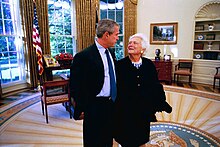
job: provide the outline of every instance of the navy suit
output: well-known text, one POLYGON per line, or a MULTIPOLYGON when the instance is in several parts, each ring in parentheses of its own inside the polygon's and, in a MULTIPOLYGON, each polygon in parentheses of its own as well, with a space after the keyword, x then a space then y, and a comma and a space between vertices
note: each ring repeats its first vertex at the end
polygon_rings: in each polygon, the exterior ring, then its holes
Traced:
MULTIPOLYGON (((106 99, 97 99, 96 95, 97 96, 100 92, 103 86, 104 80, 104 65, 100 54, 95 43, 94 44, 80 52, 75 55, 71 66, 70 75, 70 89, 71 97, 75 100, 74 116, 74 120, 78 120, 81 113, 84 112, 83 132, 84 146, 86 147, 90 146, 92 147, 96 146, 97 147, 107 145, 112 146, 112 136, 113 106, 113 102, 106 99)), ((115 56, 110 49, 110 53, 115 61, 115 56)))

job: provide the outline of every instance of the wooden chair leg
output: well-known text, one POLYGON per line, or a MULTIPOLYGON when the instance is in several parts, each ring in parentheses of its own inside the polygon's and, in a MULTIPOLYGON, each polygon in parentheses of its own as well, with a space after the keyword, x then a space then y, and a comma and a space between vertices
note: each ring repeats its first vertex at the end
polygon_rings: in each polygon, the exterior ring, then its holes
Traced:
POLYGON ((41 100, 42 112, 44 116, 44 104, 42 98, 41 100))
POLYGON ((220 78, 219 80, 219 90, 220 88, 220 78))
POLYGON ((47 105, 45 103, 45 107, 46 119, 46 123, 48 123, 48 114, 47 105))
POLYGON ((176 74, 174 74, 174 82, 175 84, 175 80, 176 74))
POLYGON ((214 90, 215 88, 215 81, 216 79, 214 77, 213 88, 214 90))
POLYGON ((71 108, 72 104, 71 106, 71 99, 69 102, 69 106, 68 110, 69 108, 70 119, 72 119, 72 115, 71 108))
POLYGON ((177 75, 177 82, 178 84, 179 76, 179 75, 177 75))
POLYGON ((189 84, 191 84, 191 76, 189 76, 189 84))

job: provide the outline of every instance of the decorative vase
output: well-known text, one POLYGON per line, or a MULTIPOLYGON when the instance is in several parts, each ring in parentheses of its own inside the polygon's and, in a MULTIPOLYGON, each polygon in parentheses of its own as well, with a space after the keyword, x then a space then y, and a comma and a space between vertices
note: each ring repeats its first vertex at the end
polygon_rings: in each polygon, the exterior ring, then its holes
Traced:
POLYGON ((208 42, 208 46, 207 44, 208 48, 208 50, 211 50, 212 48, 212 42, 208 42))
POLYGON ((214 24, 208 24, 208 30, 211 31, 214 29, 214 24))

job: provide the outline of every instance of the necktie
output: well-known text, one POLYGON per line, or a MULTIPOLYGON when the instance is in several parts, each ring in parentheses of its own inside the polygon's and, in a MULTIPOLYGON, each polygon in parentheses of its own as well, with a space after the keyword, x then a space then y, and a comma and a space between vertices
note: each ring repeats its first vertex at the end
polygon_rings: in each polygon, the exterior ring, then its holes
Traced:
POLYGON ((105 51, 108 63, 109 70, 110 80, 110 95, 113 101, 115 101, 116 97, 117 90, 116 89, 116 84, 115 77, 112 64, 109 54, 109 52, 106 48, 106 51, 105 51))

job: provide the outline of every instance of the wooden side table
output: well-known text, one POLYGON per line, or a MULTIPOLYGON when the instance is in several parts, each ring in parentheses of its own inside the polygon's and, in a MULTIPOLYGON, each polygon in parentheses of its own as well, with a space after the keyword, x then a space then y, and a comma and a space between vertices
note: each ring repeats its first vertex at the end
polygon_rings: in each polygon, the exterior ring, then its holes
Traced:
POLYGON ((55 70, 59 70, 70 69, 70 66, 72 65, 63 65, 59 66, 55 66, 45 67, 46 78, 49 82, 49 80, 53 80, 53 78, 52 71, 55 70))
POLYGON ((172 61, 167 61, 161 60, 155 61, 157 60, 153 60, 153 62, 155 65, 158 71, 158 79, 161 81, 169 82, 167 83, 170 84, 172 83, 172 61))

